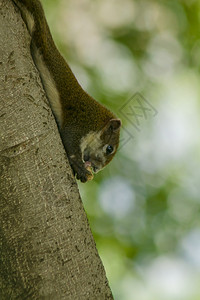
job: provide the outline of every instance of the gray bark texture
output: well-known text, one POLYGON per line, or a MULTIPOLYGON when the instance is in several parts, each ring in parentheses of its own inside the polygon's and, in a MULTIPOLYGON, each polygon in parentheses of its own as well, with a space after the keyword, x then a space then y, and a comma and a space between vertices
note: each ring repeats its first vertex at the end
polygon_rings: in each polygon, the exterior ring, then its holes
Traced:
POLYGON ((0 299, 74 299, 113 299, 101 260, 100 260, 79 194, 76 182, 72 174, 58 131, 56 124, 41 84, 40 78, 30 55, 30 37, 17 9, 11 0, 0 0, 0 299))

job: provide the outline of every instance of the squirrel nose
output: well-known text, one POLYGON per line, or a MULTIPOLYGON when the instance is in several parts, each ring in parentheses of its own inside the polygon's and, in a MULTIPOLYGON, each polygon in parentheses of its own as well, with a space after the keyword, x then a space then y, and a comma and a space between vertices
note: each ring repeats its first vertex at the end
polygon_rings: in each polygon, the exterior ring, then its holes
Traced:
POLYGON ((84 159, 85 163, 87 161, 89 161, 89 157, 90 159, 89 154, 85 153, 84 155, 84 159))

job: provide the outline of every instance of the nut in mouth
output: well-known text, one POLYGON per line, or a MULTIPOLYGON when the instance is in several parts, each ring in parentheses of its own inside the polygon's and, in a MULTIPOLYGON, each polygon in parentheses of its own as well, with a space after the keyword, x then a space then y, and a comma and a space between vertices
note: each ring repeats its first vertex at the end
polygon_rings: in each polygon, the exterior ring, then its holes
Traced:
POLYGON ((86 169, 87 170, 91 173, 90 174, 89 173, 87 177, 88 181, 89 181, 93 179, 94 175, 93 174, 93 170, 92 165, 90 161, 86 161, 84 164, 86 169))

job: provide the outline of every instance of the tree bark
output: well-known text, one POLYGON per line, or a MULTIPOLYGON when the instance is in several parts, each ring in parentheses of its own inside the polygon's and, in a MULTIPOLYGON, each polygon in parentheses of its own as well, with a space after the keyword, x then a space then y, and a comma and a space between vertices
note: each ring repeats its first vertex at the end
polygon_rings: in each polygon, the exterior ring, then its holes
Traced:
POLYGON ((37 71, 30 55, 30 38, 18 10, 11 0, 0 0, 0 140, 0 299, 74 299, 113 299, 102 263, 99 257, 88 223, 79 194, 76 182, 73 176, 52 114, 37 71))

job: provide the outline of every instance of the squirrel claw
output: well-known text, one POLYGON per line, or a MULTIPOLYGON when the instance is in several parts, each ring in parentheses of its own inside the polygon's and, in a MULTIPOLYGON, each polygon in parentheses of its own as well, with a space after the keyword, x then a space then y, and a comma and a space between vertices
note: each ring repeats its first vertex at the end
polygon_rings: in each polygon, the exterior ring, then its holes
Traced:
POLYGON ((84 183, 93 179, 93 175, 91 169, 92 168, 87 167, 86 169, 83 163, 83 166, 81 166, 76 163, 72 163, 71 165, 73 172, 74 175, 76 175, 76 178, 82 182, 84 183))
POLYGON ((79 172, 76 172, 76 178, 82 180, 80 181, 84 183, 93 179, 93 174, 87 170, 86 169, 82 169, 80 170, 79 168, 79 172))

